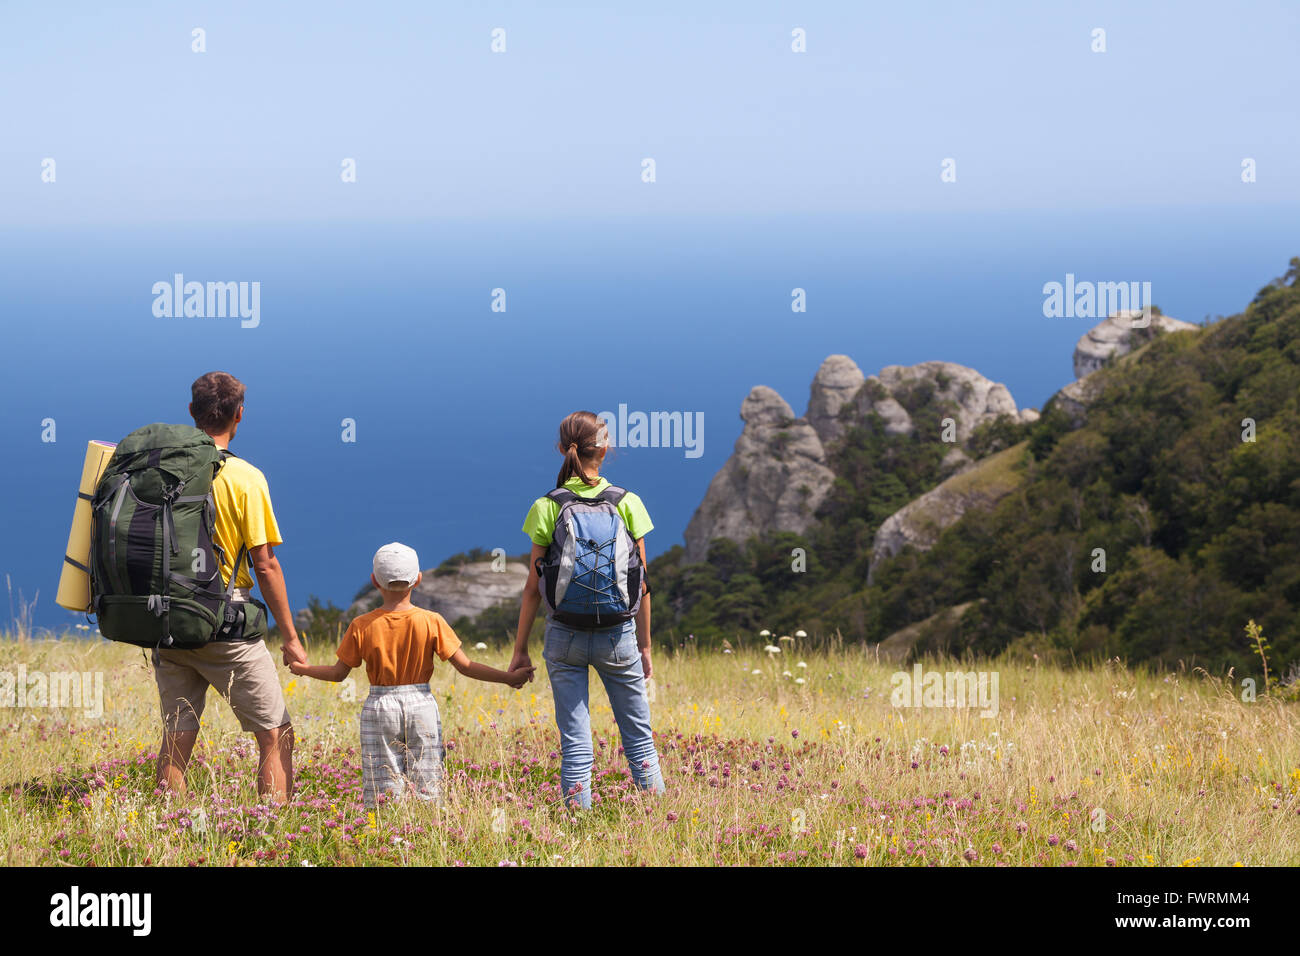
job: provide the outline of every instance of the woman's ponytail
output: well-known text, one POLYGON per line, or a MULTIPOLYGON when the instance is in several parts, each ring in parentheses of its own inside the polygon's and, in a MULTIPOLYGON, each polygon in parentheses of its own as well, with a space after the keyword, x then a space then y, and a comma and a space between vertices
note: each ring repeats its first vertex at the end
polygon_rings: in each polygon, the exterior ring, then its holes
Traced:
POLYGON ((588 486, 595 486, 600 482, 588 476, 585 464, 594 462, 599 458, 600 450, 607 445, 607 430, 603 421, 591 411, 578 411, 567 416, 560 425, 557 447, 564 459, 557 478, 556 487, 561 487, 573 477, 578 477, 588 486))

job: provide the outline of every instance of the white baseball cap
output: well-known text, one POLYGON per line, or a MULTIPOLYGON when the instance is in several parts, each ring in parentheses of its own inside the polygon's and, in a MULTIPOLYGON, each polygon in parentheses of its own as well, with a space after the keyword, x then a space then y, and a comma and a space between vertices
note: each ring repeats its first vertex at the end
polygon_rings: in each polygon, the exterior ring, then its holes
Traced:
POLYGON ((412 587, 420 573, 419 559, 415 550, 399 542, 392 542, 381 547, 375 554, 373 561, 373 571, 375 579, 383 589, 397 591, 412 587))

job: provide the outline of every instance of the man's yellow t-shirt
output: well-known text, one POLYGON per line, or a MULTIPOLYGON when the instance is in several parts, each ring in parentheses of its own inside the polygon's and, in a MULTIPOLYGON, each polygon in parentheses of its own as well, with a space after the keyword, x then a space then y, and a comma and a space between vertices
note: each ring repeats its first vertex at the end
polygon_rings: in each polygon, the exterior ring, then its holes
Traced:
MULTIPOLYGON (((266 478, 260 470, 232 454, 225 459, 212 488, 216 508, 215 541, 225 551, 221 569, 221 581, 229 582, 233 564, 242 546, 247 551, 265 544, 280 545, 282 541, 273 511, 266 478)), ((254 583, 246 558, 241 564, 235 586, 250 589, 254 583)))

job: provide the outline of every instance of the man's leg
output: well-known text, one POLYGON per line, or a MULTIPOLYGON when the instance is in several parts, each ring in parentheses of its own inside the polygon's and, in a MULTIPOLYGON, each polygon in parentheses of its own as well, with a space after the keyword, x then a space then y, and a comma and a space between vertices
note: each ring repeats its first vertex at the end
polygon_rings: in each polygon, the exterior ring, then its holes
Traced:
POLYGON ((282 803, 293 799, 294 789, 293 764, 294 731, 291 722, 280 727, 253 732, 260 752, 257 782, 259 797, 266 801, 282 803))
POLYGON ((275 664, 264 642, 255 639, 247 641, 209 644, 203 651, 213 664, 207 675, 210 681, 228 700, 243 730, 254 734, 259 750, 257 786, 260 799, 286 803, 294 795, 293 762, 294 733, 275 664))
POLYGON ((179 795, 186 794, 185 774, 197 737, 204 706, 208 682, 193 665, 195 659, 189 651, 155 649, 152 656, 155 680, 158 686, 164 730, 158 753, 156 780, 159 789, 179 795))
POLYGON ((198 733, 197 731, 179 731, 173 732, 165 730, 159 749, 156 775, 157 787, 182 797, 186 792, 185 773, 198 733))

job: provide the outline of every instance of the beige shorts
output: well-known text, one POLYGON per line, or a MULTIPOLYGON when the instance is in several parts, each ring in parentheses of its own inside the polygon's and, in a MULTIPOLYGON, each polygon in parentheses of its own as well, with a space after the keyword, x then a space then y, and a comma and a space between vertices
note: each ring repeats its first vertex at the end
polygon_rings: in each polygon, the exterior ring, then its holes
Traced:
POLYGON ((215 642, 196 649, 154 649, 153 662, 165 729, 169 732, 195 731, 199 729, 208 687, 214 687, 230 704, 244 731, 259 731, 281 727, 291 723, 275 664, 266 645, 260 640, 239 642, 215 642))

